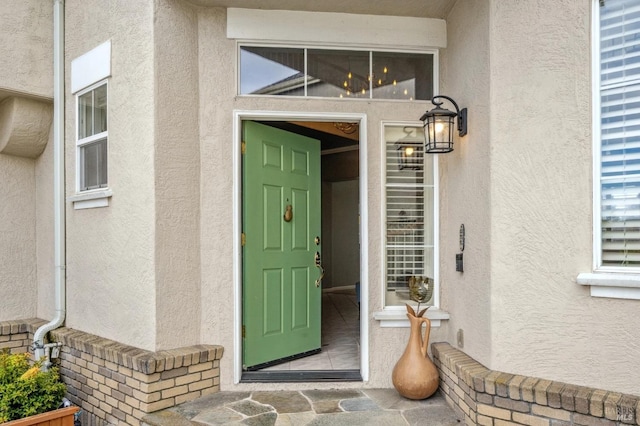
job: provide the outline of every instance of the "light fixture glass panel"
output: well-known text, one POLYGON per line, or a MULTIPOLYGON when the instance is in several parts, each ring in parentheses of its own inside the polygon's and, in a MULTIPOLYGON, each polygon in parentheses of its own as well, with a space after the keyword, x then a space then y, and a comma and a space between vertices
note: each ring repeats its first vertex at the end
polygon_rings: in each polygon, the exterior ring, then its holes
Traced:
POLYGON ((370 98, 369 63, 369 51, 362 51, 308 49, 308 96, 321 97, 356 98, 370 98))
POLYGON ((240 50, 240 94, 247 94, 272 95, 304 96, 304 49, 277 47, 259 47, 243 46, 240 50))
POLYGON ((453 119, 449 117, 444 117, 442 118, 438 118, 436 119, 434 128, 435 132, 435 142, 448 142, 452 140, 453 119))

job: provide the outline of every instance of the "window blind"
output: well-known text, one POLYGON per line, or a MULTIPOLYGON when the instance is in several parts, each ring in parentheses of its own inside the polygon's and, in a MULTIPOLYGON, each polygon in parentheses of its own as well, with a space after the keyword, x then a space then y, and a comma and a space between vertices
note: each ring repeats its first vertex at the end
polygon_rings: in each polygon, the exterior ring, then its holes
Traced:
POLYGON ((601 148, 601 266, 630 267, 640 267, 640 3, 636 0, 607 0, 599 2, 600 30, 600 100, 601 148))

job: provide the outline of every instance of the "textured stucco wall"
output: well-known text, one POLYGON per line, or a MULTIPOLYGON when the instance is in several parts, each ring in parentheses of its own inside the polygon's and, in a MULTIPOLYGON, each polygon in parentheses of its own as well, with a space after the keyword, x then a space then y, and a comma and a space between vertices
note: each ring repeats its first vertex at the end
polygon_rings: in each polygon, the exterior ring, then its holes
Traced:
MULTIPOLYGON (((42 152, 50 145, 52 109, 51 102, 19 96, 12 96, 0 101, 0 197, 2 224, 0 234, 0 277, 2 306, 0 316, 3 320, 26 318, 30 316, 35 316, 40 299, 39 283, 50 276, 51 270, 44 268, 40 262, 41 247, 48 242, 48 234, 38 227, 38 222, 45 221, 47 216, 43 209, 46 197, 40 197, 45 181, 41 177, 47 168, 42 152)), ((47 181, 52 182, 50 173, 47 181)))
MULTIPOLYGON (((9 320, 32 317, 37 314, 38 296, 37 282, 47 274, 40 271, 36 261, 36 251, 39 244, 36 240, 36 212, 41 204, 36 192, 40 160, 0 154, 0 286, 0 299, 2 303, 0 311, 0 320, 9 320)), ((49 102, 52 94, 52 65, 53 1, 28 0, 21 2, 1 2, 0 7, 0 56, 2 63, 0 70, 0 101, 9 95, 24 95, 49 102)), ((42 116, 36 114, 29 117, 29 111, 17 110, 12 122, 3 122, 3 128, 0 132, 7 136, 18 137, 21 144, 38 144, 36 140, 31 141, 25 135, 42 116)), ((35 103, 31 99, 20 98, 4 100, 21 105, 35 103)), ((41 136, 46 139, 48 124, 41 126, 44 132, 41 136)), ((12 153, 20 154, 19 148, 12 153)))
POLYGON ((20 96, 10 96, 0 101, 0 153, 29 158, 37 158, 43 151, 48 141, 53 115, 53 107, 50 101, 42 101, 20 96))
POLYGON ((23 1, 6 1, 0 2, 0 41, 0 56, 2 64, 0 68, 0 91, 3 89, 45 97, 51 97, 53 93, 52 77, 53 67, 53 41, 53 1, 31 0, 23 1))
MULTIPOLYGON (((447 20, 447 49, 443 51, 440 94, 451 96, 461 108, 468 107, 468 135, 455 141, 454 152, 440 156, 440 260, 443 309, 451 312, 447 340, 455 345, 457 330, 462 330, 464 337, 463 350, 481 362, 489 362, 491 350, 491 302, 492 286, 489 267, 491 256, 489 248, 492 231, 490 215, 492 202, 490 193, 492 138, 491 130, 487 124, 491 115, 489 78, 490 72, 489 49, 489 2, 481 0, 456 2, 447 20), (465 225, 464 273, 455 272, 455 254, 460 252, 459 243, 459 232, 461 223, 465 225)), ((450 104, 442 106, 453 109, 450 104)))
POLYGON ((154 18, 152 2, 131 2, 127 0, 97 1, 66 0, 66 9, 66 159, 67 163, 66 186, 67 196, 75 193, 76 133, 75 97, 70 93, 70 61, 110 39, 112 44, 111 71, 109 82, 109 126, 108 183, 114 194, 108 207, 74 211, 72 203, 67 203, 67 291, 68 307, 67 326, 148 350, 156 350, 155 315, 155 270, 154 141, 154 18))
POLYGON ((35 316, 37 302, 36 284, 37 272, 36 268, 35 213, 35 169, 34 160, 25 158, 0 154, 0 299, 2 303, 0 311, 0 321, 29 318, 35 316))
POLYGON ((591 271, 592 247, 591 236, 592 182, 590 46, 590 2, 543 0, 513 2, 491 1, 491 200, 492 232, 491 236, 492 346, 489 368, 640 395, 640 371, 637 367, 640 320, 637 301, 591 298, 588 288, 575 284, 577 273, 591 271))
POLYGON ((199 124, 197 15, 193 9, 178 0, 158 0, 156 4, 155 35, 155 49, 156 89, 155 109, 156 135, 155 141, 156 273, 156 348, 162 349, 199 344, 200 332, 200 167, 199 124))
MULTIPOLYGON (((442 91, 469 108, 469 135, 457 142, 455 152, 441 157, 441 255, 442 305, 453 317, 432 332, 431 341, 447 340, 454 344, 457 329, 465 330, 465 351, 492 369, 638 394, 635 358, 640 321, 635 314, 636 302, 590 298, 587 289, 574 284, 577 274, 591 269, 591 177, 589 9, 588 1, 473 1, 457 2, 448 19, 448 47, 442 56, 442 91), (454 271, 454 255, 458 250, 458 228, 464 222, 467 232, 464 275, 454 271)), ((369 277, 370 310, 366 317, 383 308, 381 187, 382 183, 380 121, 418 119, 428 104, 235 97, 236 44, 225 35, 225 9, 217 8, 194 9, 173 0, 131 4, 124 0, 104 3, 67 1, 67 25, 74 28, 67 38, 67 61, 111 38, 113 75, 109 82, 110 123, 109 184, 114 193, 108 208, 75 211, 68 205, 68 326, 150 350, 194 342, 221 344, 227 349, 221 363, 221 388, 275 388, 274 384, 233 385, 234 333, 233 232, 233 110, 366 113, 367 117, 368 201, 369 277)), ((372 318, 369 323, 370 379, 366 384, 350 383, 341 386, 391 387, 389 370, 402 353, 409 330, 380 327, 372 318)), ((67 192, 75 193, 74 97, 67 99, 67 192)), ((286 388, 326 385, 279 385, 286 388)))
POLYGON ((225 382, 229 383, 232 371, 234 317, 233 316, 232 233, 233 215, 232 210, 233 200, 232 149, 232 115, 235 79, 233 73, 235 57, 233 48, 235 43, 225 38, 225 9, 204 9, 198 13, 198 46, 200 65, 200 85, 199 98, 201 107, 199 116, 201 180, 201 247, 202 305, 201 338, 203 343, 215 342, 225 347, 225 354, 221 362, 221 375, 226 373, 225 382))
POLYGON ((35 212, 36 254, 37 280, 37 318, 53 318, 55 314, 55 296, 54 275, 55 271, 54 252, 54 233, 53 180, 53 124, 49 136, 49 140, 43 152, 35 161, 35 212))
MULTIPOLYGON (((225 38, 225 9, 207 8, 201 10, 198 16, 200 67, 200 97, 201 101, 200 122, 201 148, 201 189, 202 209, 201 213, 202 245, 202 343, 215 343, 225 346, 225 355, 221 361, 221 385, 223 390, 256 388, 343 387, 365 386, 374 387, 392 387, 390 370, 404 350, 409 331, 405 328, 381 328, 377 320, 370 319, 370 379, 368 383, 254 384, 233 385, 233 335, 234 325, 232 224, 234 219, 232 207, 233 179, 232 110, 325 112, 334 113, 367 113, 367 119, 368 198, 369 226, 367 230, 369 241, 369 265, 363 265, 369 272, 370 312, 362 313, 372 319, 372 313, 383 308, 381 201, 382 172, 381 167, 382 154, 380 137, 382 120, 396 120, 418 119, 426 108, 426 103, 362 102, 331 100, 319 100, 235 97, 235 42, 225 38)), ((446 325, 432 332, 432 341, 444 340, 446 325)))

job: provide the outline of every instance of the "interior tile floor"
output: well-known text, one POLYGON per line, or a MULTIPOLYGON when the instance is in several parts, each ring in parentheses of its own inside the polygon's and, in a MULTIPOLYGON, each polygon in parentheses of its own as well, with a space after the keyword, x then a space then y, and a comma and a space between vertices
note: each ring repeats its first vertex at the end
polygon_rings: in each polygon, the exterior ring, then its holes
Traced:
POLYGON ((324 291, 322 299, 322 351, 317 354, 267 368, 260 371, 332 370, 358 370, 360 366, 360 319, 358 302, 355 287, 324 291))

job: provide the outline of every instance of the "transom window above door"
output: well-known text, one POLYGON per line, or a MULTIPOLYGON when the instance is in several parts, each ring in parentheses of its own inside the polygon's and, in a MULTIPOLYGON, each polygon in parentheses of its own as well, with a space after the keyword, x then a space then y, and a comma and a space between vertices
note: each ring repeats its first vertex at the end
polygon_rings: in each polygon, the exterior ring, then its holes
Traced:
POLYGON ((421 53, 407 52, 386 52, 366 50, 341 50, 335 49, 257 46, 240 46, 240 64, 239 93, 243 95, 267 95, 356 99, 430 100, 433 94, 436 59, 436 52, 421 53))

